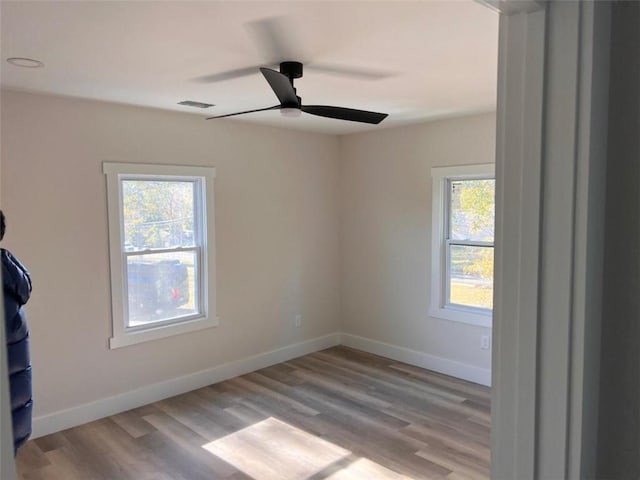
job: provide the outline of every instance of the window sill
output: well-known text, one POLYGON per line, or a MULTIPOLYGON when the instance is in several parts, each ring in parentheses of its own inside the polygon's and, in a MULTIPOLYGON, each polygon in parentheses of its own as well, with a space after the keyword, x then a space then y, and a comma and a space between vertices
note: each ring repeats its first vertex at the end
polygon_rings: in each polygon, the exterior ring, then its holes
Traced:
POLYGON ((111 337, 109 343, 110 349, 119 348, 178 335, 219 326, 219 320, 216 316, 212 318, 196 319, 180 323, 160 326, 143 330, 133 331, 111 337))
POLYGON ((429 315, 434 318, 472 325, 487 328, 492 328, 492 313, 483 313, 465 309, 463 308, 458 309, 458 308, 447 307, 445 308, 430 308, 429 315))

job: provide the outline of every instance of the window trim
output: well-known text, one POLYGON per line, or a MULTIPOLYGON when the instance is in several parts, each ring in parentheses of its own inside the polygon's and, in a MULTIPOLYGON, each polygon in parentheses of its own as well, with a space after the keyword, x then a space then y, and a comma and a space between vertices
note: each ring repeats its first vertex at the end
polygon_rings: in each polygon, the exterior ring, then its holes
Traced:
POLYGON ((215 247, 214 200, 214 181, 216 174, 216 167, 204 167, 145 164, 103 162, 103 172, 106 176, 109 237, 112 317, 112 336, 109 340, 110 349, 118 348, 218 326, 219 322, 216 313, 215 247), (202 277, 200 291, 202 312, 195 317, 172 322, 164 322, 144 328, 125 326, 125 314, 127 293, 125 261, 128 253, 123 249, 122 200, 121 180, 131 176, 152 178, 165 177, 169 180, 176 179, 192 180, 197 179, 202 183, 201 191, 197 195, 204 193, 204 198, 200 197, 201 212, 197 208, 195 214, 206 228, 202 232, 200 267, 202 277))
POLYGON ((484 327, 491 328, 493 312, 479 308, 446 304, 448 271, 446 240, 446 230, 448 226, 448 209, 449 195, 448 186, 451 180, 495 179, 495 164, 475 164, 471 165, 444 167, 432 167, 431 171, 432 183, 432 222, 431 295, 429 313, 431 317, 484 327))

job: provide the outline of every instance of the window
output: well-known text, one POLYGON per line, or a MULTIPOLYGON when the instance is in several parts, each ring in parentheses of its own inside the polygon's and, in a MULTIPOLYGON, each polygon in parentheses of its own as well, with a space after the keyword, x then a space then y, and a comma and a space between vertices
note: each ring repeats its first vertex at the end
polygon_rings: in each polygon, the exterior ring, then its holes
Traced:
POLYGON ((495 204, 495 181, 493 165, 473 165, 457 167, 436 167, 432 169, 433 193, 432 285, 430 314, 435 317, 488 327, 492 325, 495 204))
POLYGON ((214 227, 213 184, 215 168, 109 163, 103 163, 103 168, 107 181, 113 329, 110 347, 115 348, 206 328, 218 325, 215 315, 214 227))

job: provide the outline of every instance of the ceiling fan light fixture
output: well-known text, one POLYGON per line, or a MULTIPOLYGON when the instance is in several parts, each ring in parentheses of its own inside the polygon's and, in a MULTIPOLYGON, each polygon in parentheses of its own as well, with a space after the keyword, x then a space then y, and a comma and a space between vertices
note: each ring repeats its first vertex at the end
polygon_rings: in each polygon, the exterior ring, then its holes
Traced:
POLYGON ((296 118, 300 116, 302 112, 301 112, 300 108, 288 107, 284 107, 280 109, 280 112, 282 116, 287 117, 296 118))

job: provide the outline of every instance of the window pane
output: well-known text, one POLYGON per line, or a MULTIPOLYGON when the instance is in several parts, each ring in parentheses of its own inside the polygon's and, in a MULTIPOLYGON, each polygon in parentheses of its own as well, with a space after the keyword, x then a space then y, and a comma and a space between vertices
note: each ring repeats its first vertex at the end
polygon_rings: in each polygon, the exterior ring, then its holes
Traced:
POLYGON ((495 179, 482 179, 480 180, 451 180, 450 185, 450 217, 449 222, 450 238, 454 240, 465 240, 494 242, 495 206, 495 179))
POLYGON ((124 236, 124 251, 133 251, 152 248, 165 248, 194 246, 194 182, 188 181, 122 180, 123 202, 124 236))
POLYGON ((449 303, 466 306, 492 309, 493 303, 493 275, 494 253, 493 247, 483 247, 451 245, 449 259, 449 303))
POLYGON ((153 322, 159 322, 193 315, 198 313, 198 302, 196 285, 197 277, 197 251, 136 255, 128 255, 127 260, 128 301, 129 311, 128 327, 136 326, 153 322))

